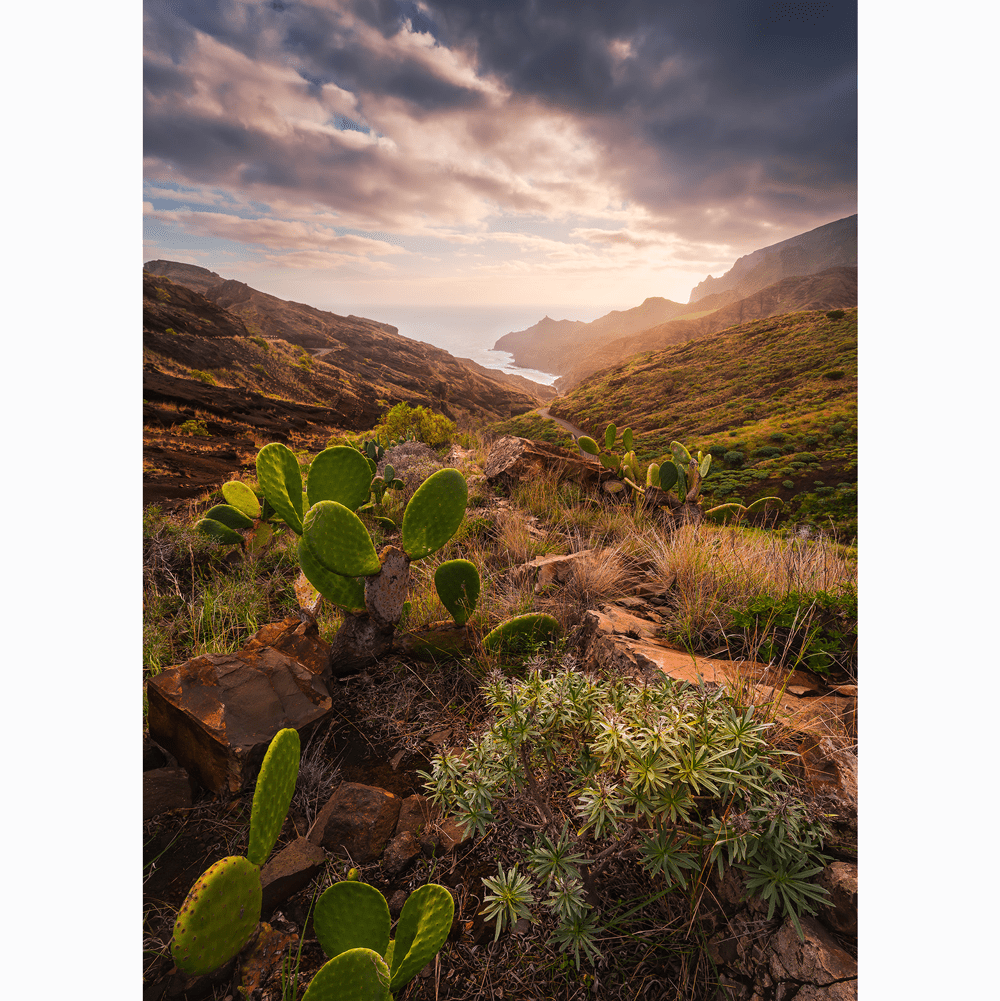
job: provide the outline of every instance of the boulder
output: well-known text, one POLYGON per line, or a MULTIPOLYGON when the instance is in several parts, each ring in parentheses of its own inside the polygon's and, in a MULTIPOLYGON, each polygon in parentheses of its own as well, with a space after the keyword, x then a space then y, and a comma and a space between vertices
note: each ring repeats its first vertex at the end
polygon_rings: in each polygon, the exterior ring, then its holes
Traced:
POLYGON ((330 710, 332 702, 321 673, 328 665, 329 647, 320 639, 315 625, 295 617, 264 627, 237 653, 205 655, 167 669, 147 682, 149 736, 174 756, 178 762, 207 789, 216 794, 235 793, 254 780, 270 741, 281 728, 296 728, 305 742, 309 733, 330 710))
POLYGON ((577 553, 539 557, 517 568, 517 576, 526 577, 533 582, 536 594, 551 586, 565 585, 572 577, 576 563, 590 558, 595 550, 584 550, 577 553))
POLYGON ((785 920, 775 936, 768 943, 769 956, 767 970, 777 988, 775 997, 781 997, 781 986, 788 985, 784 997, 817 1001, 856 1001, 858 969, 856 961, 838 945, 831 935, 816 921, 804 915, 800 920, 805 941, 800 940, 789 918, 785 920))
POLYGON ((841 861, 835 861, 826 867, 816 880, 819 885, 827 889, 830 901, 820 907, 818 916, 820 920, 837 933, 856 939, 858 930, 858 869, 856 865, 841 861))
POLYGON ((560 479, 570 479, 590 486, 608 478, 610 474, 596 459, 571 452, 558 446, 513 436, 506 436, 496 440, 491 447, 484 471, 487 482, 518 482, 535 478, 548 471, 555 471, 560 479))
POLYGON ((341 784, 318 816, 308 836, 310 841, 333 852, 346 851, 353 862, 362 864, 374 861, 381 856, 396 827, 402 800, 382 788, 347 782, 341 784))
POLYGON ((389 878, 393 878, 403 872, 409 865, 415 857, 421 853, 421 847, 415 835, 409 831, 403 831, 393 837, 387 845, 382 858, 383 871, 389 878))

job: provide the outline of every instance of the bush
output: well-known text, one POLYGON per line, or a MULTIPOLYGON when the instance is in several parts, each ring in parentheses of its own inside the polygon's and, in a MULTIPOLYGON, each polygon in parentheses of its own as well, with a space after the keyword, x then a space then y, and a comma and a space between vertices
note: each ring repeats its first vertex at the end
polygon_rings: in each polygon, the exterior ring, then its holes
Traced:
POLYGON ((270 351, 270 346, 268 341, 262 337, 258 336, 251 336, 250 340, 262 348, 266 351, 270 351))
POLYGON ((774 432, 769 435, 769 440, 778 444, 784 444, 787 440, 788 436, 782 432, 774 432))
POLYGON ((822 373, 822 378, 833 381, 843 378, 846 374, 844 370, 828 370, 822 373))
POLYGON ((218 384, 214 377, 208 372, 194 369, 190 369, 191 376, 208 385, 217 386, 218 384))
POLYGON ((799 452, 797 458, 797 460, 802 463, 810 463, 819 461, 816 455, 810 452, 799 452))
POLYGON ((752 457, 765 458, 770 458, 782 454, 782 451, 778 448, 771 446, 762 446, 752 451, 752 457))
POLYGON ((846 431, 846 424, 842 422, 838 422, 831 426, 830 433, 834 438, 840 438, 846 431))
POLYGON ((790 490, 795 488, 795 483, 791 480, 787 479, 782 481, 782 486, 785 488, 790 490))
POLYGON ((846 315, 845 310, 841 309, 837 309, 826 312, 826 316, 827 318, 835 320, 842 319, 846 315))
POLYGON ((434 448, 452 443, 457 430, 455 423, 444 416, 423 406, 412 408, 405 402, 401 402, 387 412, 373 430, 373 435, 385 444, 389 441, 412 437, 434 448))
POLYGON ((724 456, 724 460, 730 467, 739 468, 745 463, 745 456, 743 452, 734 450, 726 452, 724 456))

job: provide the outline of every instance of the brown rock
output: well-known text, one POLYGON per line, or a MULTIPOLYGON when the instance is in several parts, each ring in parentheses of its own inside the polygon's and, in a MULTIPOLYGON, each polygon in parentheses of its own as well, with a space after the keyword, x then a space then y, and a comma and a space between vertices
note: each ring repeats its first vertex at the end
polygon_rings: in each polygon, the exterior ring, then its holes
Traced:
POLYGON ((557 446, 512 436, 505 436, 493 443, 484 470, 485 478, 490 482, 500 481, 517 482, 534 478, 546 471, 555 470, 561 479, 567 478, 586 484, 597 483, 611 475, 596 461, 557 446))
POLYGON ((440 823, 438 830, 442 852, 446 853, 466 843, 472 839, 472 832, 465 833, 465 826, 453 819, 449 819, 440 823))
POLYGON ((356 863, 362 864, 373 861, 381 856, 396 826, 402 801, 390 792, 377 787, 344 782, 318 816, 309 834, 309 840, 331 851, 346 850, 352 860, 356 863))
POLYGON ((820 906, 818 918, 829 927, 838 932, 849 937, 856 937, 858 930, 858 870, 856 865, 839 861, 835 861, 826 867, 817 879, 817 883, 827 889, 830 895, 828 904, 820 906))
POLYGON ((292 619, 265 627, 241 650, 235 653, 201 656, 167 669, 147 683, 149 735, 213 793, 235 792, 254 779, 272 737, 282 728, 295 727, 303 738, 330 710, 332 704, 327 687, 317 671, 325 659, 326 644, 317 636, 315 625, 292 619), (280 650, 268 644, 275 641, 280 650))
MULTIPOLYGON (((817 922, 804 915, 800 921, 805 940, 800 940, 790 919, 786 919, 770 943, 769 972, 778 985, 788 980, 803 985, 810 985, 813 989, 812 997, 826 1001, 854 1001, 857 997, 857 963, 850 955, 840 948, 830 934, 817 922)), ((801 987, 796 999, 803 996, 801 987)))
POLYGON ((517 568, 517 574, 533 580, 535 593, 539 593, 547 587, 567 584, 572 576, 576 562, 589 559, 594 550, 584 550, 577 553, 539 557, 517 568))
POLYGON ((281 903, 306 886, 321 870, 327 859, 326 851, 304 837, 299 837, 276 854, 261 870, 261 880, 263 889, 262 902, 262 914, 268 915, 281 903))
POLYGON ((421 851, 420 845, 414 834, 408 831, 403 831, 392 838, 386 847, 383 856, 383 870, 390 878, 395 877, 405 870, 410 863, 421 851))
POLYGON ((838 821, 856 828, 858 803, 858 761, 845 740, 838 741, 834 737, 812 735, 798 746, 799 756, 807 784, 814 795, 836 813, 838 821))
POLYGON ((183 768, 168 768, 145 771, 143 775, 143 819, 146 820, 172 809, 186 808, 192 806, 192 792, 190 776, 183 768))
POLYGON ((280 966, 287 948, 298 940, 298 935, 286 933, 274 928, 266 922, 261 922, 256 938, 240 963, 239 972, 241 988, 246 992, 245 997, 252 996, 259 986, 270 978, 280 966))
POLYGON ((404 832, 408 832, 418 837, 432 825, 439 815, 438 809, 432 805, 429 799, 419 794, 414 794, 402 800, 395 832, 397 836, 404 832))
POLYGON ((406 890, 400 889, 395 892, 388 901, 388 905, 392 918, 398 918, 406 901, 408 894, 406 890))

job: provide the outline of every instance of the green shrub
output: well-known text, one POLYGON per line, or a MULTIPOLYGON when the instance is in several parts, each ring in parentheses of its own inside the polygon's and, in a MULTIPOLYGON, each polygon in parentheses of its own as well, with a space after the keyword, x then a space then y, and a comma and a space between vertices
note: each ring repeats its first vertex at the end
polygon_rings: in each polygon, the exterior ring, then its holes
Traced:
POLYGON ((800 452, 798 455, 798 461, 802 463, 811 463, 819 461, 816 455, 810 452, 800 452))
POLYGON ((204 419, 191 418, 182 423, 179 429, 180 433, 192 436, 210 436, 204 419))
POLYGON ((267 371, 264 365, 260 364, 253 364, 251 367, 252 369, 262 375, 266 375, 267 371))
POLYGON ((760 446, 751 453, 752 457, 765 458, 771 458, 782 454, 781 449, 771 446, 760 446))
POLYGON ((834 438, 840 438, 846 431, 846 424, 842 422, 838 422, 831 426, 830 433, 834 438))
POLYGON ((191 368, 190 372, 191 376, 208 385, 217 386, 218 384, 214 377, 208 372, 191 368))
POLYGON ((724 461, 730 466, 734 468, 739 468, 745 463, 745 455, 742 451, 734 450, 732 451, 727 451, 724 456, 724 461))
POLYGON ((846 374, 844 370, 835 369, 837 370, 828 370, 822 373, 822 378, 833 381, 843 378, 846 374))
POLYGON ((774 432, 769 435, 769 440, 778 444, 784 444, 787 440, 788 436, 782 432, 774 432))
POLYGON ((841 309, 837 309, 826 312, 827 318, 835 320, 841 319, 846 315, 845 310, 841 309))
POLYGON ((787 489, 794 489, 795 485, 794 481, 787 479, 782 481, 782 486, 787 489))
POLYGON ((818 444, 820 440, 819 436, 815 435, 805 435, 802 440, 806 448, 811 448, 818 444))
POLYGON ((456 423, 424 406, 413 408, 405 402, 401 402, 390 409, 373 429, 374 436, 384 442, 409 438, 414 438, 432 447, 440 447, 451 443, 457 431, 456 423))
POLYGON ((251 336, 250 340, 262 348, 266 351, 270 351, 270 345, 267 340, 260 336, 251 336))
POLYGON ((171 335, 180 336, 176 330, 171 327, 167 327, 164 333, 171 335))

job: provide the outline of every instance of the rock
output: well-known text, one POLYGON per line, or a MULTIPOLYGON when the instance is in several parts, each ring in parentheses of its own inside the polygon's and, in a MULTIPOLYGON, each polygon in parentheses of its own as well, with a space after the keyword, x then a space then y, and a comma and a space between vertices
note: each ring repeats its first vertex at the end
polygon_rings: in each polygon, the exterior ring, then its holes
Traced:
POLYGON ((263 890, 262 901, 262 914, 268 916, 277 906, 302 889, 320 872, 327 859, 326 852, 307 838, 299 837, 280 851, 267 862, 260 873, 263 890))
POLYGON ((272 738, 281 728, 295 727, 305 742, 311 729, 332 709, 330 696, 319 670, 327 663, 327 645, 320 639, 314 623, 306 624, 296 617, 262 628, 243 649, 232 654, 206 655, 169 668, 147 682, 149 735, 176 757, 178 763, 214 794, 233 793, 253 781, 272 738))
POLYGON ((817 1001, 854 1001, 857 997, 857 962, 841 948, 816 920, 804 915, 799 921, 806 941, 800 940, 790 919, 785 920, 775 936, 768 942, 768 969, 773 980, 779 985, 790 982, 798 987, 798 993, 787 993, 785 997, 811 998, 817 1001))
POLYGON ((396 827, 402 800, 382 788, 347 782, 341 784, 334 795, 319 814, 309 834, 309 840, 333 852, 346 851, 354 863, 362 864, 376 860, 381 856, 396 827))
POLYGON ((438 809, 432 805, 429 799, 419 794, 414 794, 402 800, 395 832, 397 836, 402 833, 408 832, 418 837, 430 828, 437 818, 439 813, 438 809))
POLYGON ((416 836, 411 832, 405 830, 394 836, 385 849, 382 862, 384 873, 390 878, 397 876, 405 870, 415 857, 421 853, 421 848, 416 836))
POLYGON ((395 652, 412 655, 426 661, 458 657, 470 648, 470 638, 467 625, 457 626, 451 619, 430 624, 427 628, 398 635, 394 638, 393 647, 395 652))
POLYGON ((472 831, 466 834, 464 825, 453 819, 449 819, 440 823, 437 832, 439 836, 442 852, 446 853, 465 844, 472 839, 472 831))
POLYGON ((400 889, 395 892, 388 901, 388 906, 390 911, 390 915, 394 918, 398 918, 408 897, 406 890, 400 889))
POLYGON ((250 998, 262 983, 265 983, 280 967, 287 948, 298 940, 298 936, 284 932, 274 928, 266 922, 260 922, 256 939, 244 954, 239 966, 239 974, 241 991, 245 991, 244 997, 250 998))
POLYGON ((380 626, 368 613, 360 615, 347 614, 331 645, 331 674, 336 678, 356 673, 373 664, 381 657, 389 652, 393 646, 394 629, 380 626))
POLYGON ((593 550, 585 550, 572 554, 539 557, 515 569, 516 576, 533 580, 535 594, 539 593, 546 588, 552 586, 565 585, 572 577, 576 563, 591 558, 593 550))
POLYGON ((799 758, 806 782, 814 797, 824 805, 827 813, 836 814, 836 821, 855 831, 857 827, 858 789, 858 760, 845 741, 839 741, 831 736, 811 736, 798 745, 799 758))
POLYGON ((172 809, 189 808, 192 804, 192 790, 190 777, 183 768, 159 768, 143 772, 143 819, 146 820, 172 809))
POLYGON ((555 471, 560 479, 571 479, 584 484, 595 484, 607 478, 611 474, 594 459, 575 454, 561 447, 514 436, 504 436, 493 443, 484 470, 488 482, 518 482, 534 478, 547 471, 555 471))
POLYGON ((858 870, 856 865, 840 861, 835 861, 826 867, 816 880, 819 885, 827 889, 830 895, 829 903, 820 907, 818 918, 835 931, 852 938, 856 938, 858 930, 858 870))
POLYGON ((143 770, 144 772, 169 766, 168 758, 163 749, 151 741, 147 735, 144 739, 143 748, 143 770))

